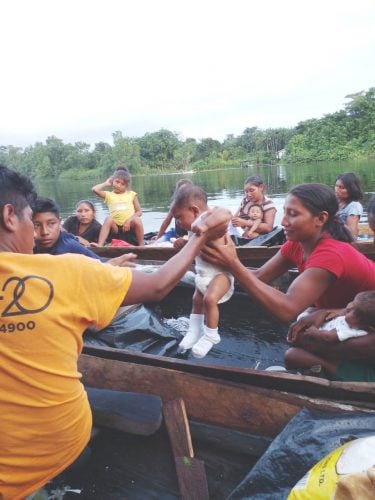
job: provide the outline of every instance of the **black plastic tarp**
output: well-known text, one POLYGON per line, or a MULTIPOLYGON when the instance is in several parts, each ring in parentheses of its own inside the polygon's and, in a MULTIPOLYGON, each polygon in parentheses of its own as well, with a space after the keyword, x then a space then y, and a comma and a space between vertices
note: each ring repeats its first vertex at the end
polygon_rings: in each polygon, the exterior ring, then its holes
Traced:
POLYGON ((150 354, 165 355, 172 355, 176 353, 178 344, 182 338, 181 332, 170 324, 151 309, 141 304, 116 316, 115 318, 108 326, 101 330, 87 330, 84 339, 85 344, 92 345, 102 345, 116 348, 127 349, 139 352, 145 352, 150 354))
POLYGON ((328 454, 345 443, 354 439, 375 434, 375 414, 365 413, 342 412, 338 413, 314 411, 302 409, 273 441, 267 450, 244 479, 233 491, 229 497, 230 500, 240 499, 265 500, 282 500, 287 498, 291 490, 307 471, 328 454))

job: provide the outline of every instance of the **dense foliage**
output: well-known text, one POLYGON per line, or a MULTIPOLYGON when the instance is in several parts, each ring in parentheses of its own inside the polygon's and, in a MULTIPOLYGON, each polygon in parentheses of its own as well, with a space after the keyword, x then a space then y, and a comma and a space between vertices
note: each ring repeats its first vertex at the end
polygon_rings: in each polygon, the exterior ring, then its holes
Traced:
POLYGON ((375 154, 375 86, 366 92, 361 92, 346 97, 351 100, 345 105, 345 109, 318 119, 313 119, 301 122, 294 128, 281 128, 261 130, 256 127, 246 128, 240 136, 228 135, 222 143, 209 137, 198 140, 193 138, 181 139, 178 134, 165 129, 146 134, 141 138, 124 137, 120 130, 113 133, 113 145, 100 141, 92 148, 89 144, 82 142, 64 144, 62 140, 54 136, 47 137, 45 144, 40 142, 25 148, 13 146, 0 146, 0 163, 4 163, 33 177, 55 177, 84 178, 110 175, 115 165, 126 163, 133 173, 171 170, 175 171, 200 170, 232 165, 255 163, 272 163, 281 159, 291 162, 301 162, 321 160, 367 157, 375 154))
POLYGON ((294 133, 287 146, 287 159, 291 161, 336 160, 351 158, 369 157, 375 155, 375 87, 371 87, 367 93, 360 92, 346 97, 351 100, 345 105, 345 109, 335 113, 326 115, 323 119, 312 119, 299 123, 295 129, 294 133))

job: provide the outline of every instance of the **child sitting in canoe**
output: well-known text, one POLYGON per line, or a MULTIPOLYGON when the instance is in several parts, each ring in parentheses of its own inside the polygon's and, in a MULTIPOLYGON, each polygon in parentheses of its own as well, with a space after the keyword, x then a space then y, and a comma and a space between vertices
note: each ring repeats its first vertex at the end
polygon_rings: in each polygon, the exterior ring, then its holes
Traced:
MULTIPOLYGON (((344 311, 328 311, 325 317, 325 321, 320 327, 314 326, 310 326, 303 330, 304 339, 308 338, 312 341, 316 340, 329 343, 335 343, 342 342, 354 337, 358 337, 375 333, 375 290, 359 292, 348 305, 344 311)), ((310 369, 314 366, 320 366, 328 374, 336 374, 339 362, 296 347, 288 350, 285 360, 287 368, 292 369, 306 368, 310 369)), ((298 339, 298 335, 291 329, 288 335, 288 341, 297 345, 298 339)), ((309 314, 308 312, 300 315, 297 320, 301 320, 309 314)))
POLYGON ((251 239, 255 238, 261 234, 257 230, 262 222, 263 216, 263 210, 261 205, 255 204, 250 207, 248 214, 249 218, 248 220, 248 224, 245 229, 242 235, 243 238, 251 239))
MULTIPOLYGON (((166 217, 162 223, 159 230, 157 235, 153 239, 153 241, 160 242, 168 241, 171 238, 181 238, 186 235, 187 235, 187 231, 180 227, 176 220, 175 223, 175 227, 167 231, 167 230, 171 223, 173 218, 173 214, 170 206, 166 217)), ((180 179, 176 184, 175 190, 172 197, 172 200, 179 189, 185 186, 193 185, 193 182, 189 179, 180 179)))
POLYGON ((144 233, 143 224, 141 218, 142 212, 136 192, 130 190, 131 175, 126 167, 120 167, 106 181, 92 187, 92 191, 104 201, 108 206, 110 213, 106 218, 103 224, 99 235, 98 246, 104 246, 109 235, 115 235, 130 243, 140 246, 144 246, 144 233), (108 187, 112 187, 112 192, 104 189, 108 187))
MULTIPOLYGON (((191 349, 194 357, 203 358, 215 344, 220 343, 220 336, 218 332, 219 312, 218 304, 228 301, 234 292, 234 279, 232 275, 219 267, 205 261, 198 255, 195 260, 195 267, 196 271, 192 310, 187 333, 179 345, 181 352, 191 349)), ((180 226, 189 231, 193 223, 200 217, 204 218, 208 210, 207 201, 207 196, 204 190, 196 185, 181 187, 175 194, 171 209, 173 215, 180 226)), ((219 243, 225 244, 225 237, 221 237, 219 243)))

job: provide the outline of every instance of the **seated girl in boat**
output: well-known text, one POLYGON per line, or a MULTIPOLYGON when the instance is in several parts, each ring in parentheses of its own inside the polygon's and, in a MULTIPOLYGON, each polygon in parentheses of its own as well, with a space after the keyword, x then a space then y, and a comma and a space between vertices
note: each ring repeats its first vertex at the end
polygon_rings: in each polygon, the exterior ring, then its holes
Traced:
MULTIPOLYGON (((228 301, 234 292, 234 279, 227 271, 218 266, 207 263, 198 255, 195 259, 196 274, 195 279, 195 289, 193 297, 193 305, 189 323, 188 331, 179 345, 181 352, 191 349, 194 357, 203 358, 215 344, 219 343, 221 339, 218 332, 219 312, 218 304, 228 301)), ((179 188, 175 194, 171 210, 178 224, 189 232, 193 223, 201 217, 204 221, 204 213, 208 210, 206 193, 202 188, 192 185, 179 188)), ((224 238, 217 239, 217 244, 223 244, 224 238)))
MULTIPOLYGON (((233 242, 228 239, 226 245, 217 245, 214 241, 200 251, 209 262, 220 265, 234 276, 244 290, 265 309, 284 322, 291 322, 302 312, 312 305, 321 309, 344 308, 360 292, 375 289, 375 264, 353 247, 351 233, 337 218, 338 202, 332 189, 322 184, 302 184, 291 189, 285 201, 282 223, 287 241, 281 247, 278 253, 257 270, 249 270, 240 262, 233 242), (272 287, 270 283, 293 267, 297 267, 300 273, 285 293, 272 287)), ((359 360, 371 368, 375 368, 375 336, 368 335, 339 343, 335 348, 340 350, 340 359, 347 361, 359 360)), ((307 340, 303 347, 309 351, 309 344, 307 340)), ((327 345, 322 352, 327 350, 327 345)))
POLYGON ((98 246, 104 246, 109 235, 114 236, 119 239, 123 239, 128 242, 139 246, 144 246, 144 232, 142 220, 141 221, 142 211, 139 202, 137 193, 130 189, 131 176, 129 171, 124 166, 116 170, 113 175, 104 182, 92 187, 92 191, 104 201, 108 206, 110 213, 106 218, 103 224, 99 235, 98 246), (110 191, 104 189, 111 187, 110 191))
POLYGON ((348 172, 339 175, 336 180, 335 187, 335 192, 339 207, 337 214, 340 220, 351 232, 355 240, 357 238, 359 230, 358 226, 360 218, 363 212, 363 207, 359 200, 362 198, 362 192, 359 179, 354 173, 348 172))
MULTIPOLYGON (((153 239, 153 241, 160 242, 168 241, 172 238, 181 238, 187 235, 188 231, 184 230, 175 220, 175 227, 167 231, 167 230, 171 223, 173 218, 173 214, 170 206, 166 217, 162 223, 159 230, 157 235, 153 239)), ((172 197, 172 201, 176 194, 179 189, 186 186, 193 185, 193 182, 189 179, 180 179, 176 184, 175 190, 172 197)))
POLYGON ((253 226, 253 221, 250 217, 250 208, 254 205, 260 205, 263 212, 261 222, 257 228, 258 235, 267 233, 273 230, 276 211, 276 207, 272 200, 266 197, 264 193, 265 186, 261 177, 257 175, 246 178, 244 186, 245 195, 241 202, 240 206, 234 215, 231 222, 233 227, 242 229, 245 234, 241 236, 246 237, 246 232, 253 226))
POLYGON ((102 225, 95 219, 96 211, 93 203, 87 200, 82 200, 77 203, 75 210, 75 214, 66 219, 63 224, 63 228, 68 232, 76 236, 81 244, 89 248, 91 242, 97 243, 102 225))
MULTIPOLYGON (((361 292, 357 294, 352 302, 350 302, 344 310, 333 310, 326 313, 324 323, 319 327, 314 324, 307 327, 303 330, 303 335, 306 340, 318 341, 334 345, 349 339, 375 333, 375 290, 365 292, 361 292)), ((286 367, 289 369, 295 369, 303 368, 310 369, 314 367, 322 369, 328 376, 333 375, 337 378, 340 378, 339 368, 339 362, 333 358, 326 357, 323 352, 320 354, 316 354, 297 347, 293 347, 287 351, 285 358, 286 367)), ((298 345, 298 337, 302 334, 301 330, 297 330, 292 328, 288 335, 288 341, 292 344, 298 345)), ((308 317, 309 312, 300 314, 296 321, 298 321, 308 317)), ((344 370, 340 365, 340 371, 344 370)))

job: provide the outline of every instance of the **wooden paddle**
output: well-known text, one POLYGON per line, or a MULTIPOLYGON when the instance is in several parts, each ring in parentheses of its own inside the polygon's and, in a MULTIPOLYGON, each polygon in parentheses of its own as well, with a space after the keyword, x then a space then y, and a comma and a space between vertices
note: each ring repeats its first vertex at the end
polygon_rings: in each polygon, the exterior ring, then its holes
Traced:
POLYGON ((195 458, 193 448, 188 420, 184 402, 182 399, 175 399, 164 404, 163 411, 166 426, 170 440, 175 462, 180 491, 183 500, 209 500, 208 488, 204 462, 195 458))

